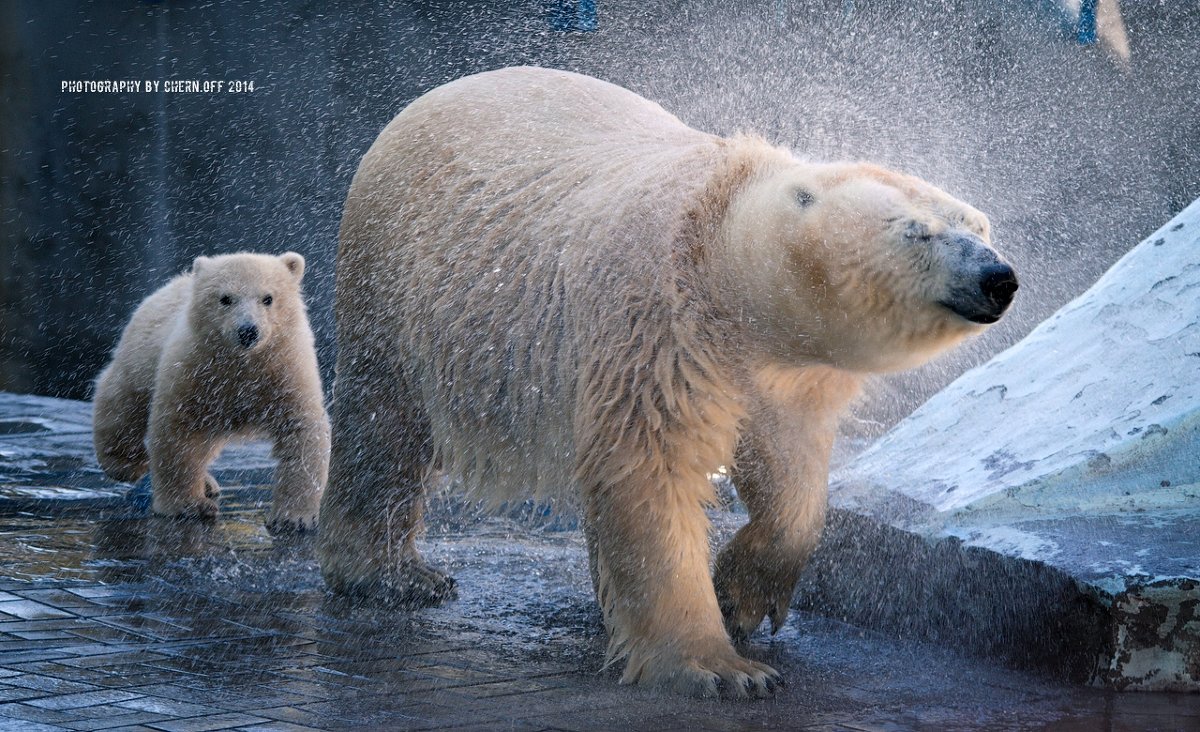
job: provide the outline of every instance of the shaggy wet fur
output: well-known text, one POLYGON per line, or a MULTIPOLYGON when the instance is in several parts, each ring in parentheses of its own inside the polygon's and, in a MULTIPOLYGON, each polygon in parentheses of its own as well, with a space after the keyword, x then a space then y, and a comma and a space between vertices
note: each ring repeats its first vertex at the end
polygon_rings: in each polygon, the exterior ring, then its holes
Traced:
POLYGON ((94 400, 94 444, 101 468, 115 480, 132 482, 151 472, 154 512, 164 516, 215 518, 219 486, 207 468, 230 439, 262 436, 272 439, 278 460, 273 506, 266 520, 272 531, 315 529, 320 497, 326 481, 329 456, 329 429, 311 330, 299 288, 305 260, 292 252, 277 256, 244 253, 197 259, 191 272, 178 276, 142 302, 125 328, 111 362, 97 379, 94 400), (238 342, 238 327, 253 323, 258 337, 250 348, 238 342), (269 294, 270 306, 261 302, 269 294))
POLYGON ((461 79, 418 98, 385 129, 360 164, 347 200, 340 236, 336 304, 339 350, 333 410, 334 440, 330 485, 323 502, 319 558, 332 588, 417 605, 453 597, 453 581, 425 563, 415 548, 425 476, 436 466, 492 505, 531 497, 582 502, 598 597, 611 638, 610 658, 626 660, 623 680, 707 695, 767 695, 778 678, 771 668, 738 655, 729 636, 749 634, 765 616, 780 624, 799 572, 824 525, 828 457, 839 414, 857 392, 862 373, 915 363, 979 329, 925 301, 939 275, 897 268, 895 221, 904 215, 986 230, 986 218, 921 181, 867 166, 814 166, 752 137, 723 139, 688 128, 656 104, 602 81, 563 72, 518 67, 461 79), (736 482, 750 509, 750 522, 719 556, 713 585, 704 508, 715 499, 708 475, 735 461, 736 482), (800 211, 791 193, 801 183, 816 191, 819 207, 800 211))

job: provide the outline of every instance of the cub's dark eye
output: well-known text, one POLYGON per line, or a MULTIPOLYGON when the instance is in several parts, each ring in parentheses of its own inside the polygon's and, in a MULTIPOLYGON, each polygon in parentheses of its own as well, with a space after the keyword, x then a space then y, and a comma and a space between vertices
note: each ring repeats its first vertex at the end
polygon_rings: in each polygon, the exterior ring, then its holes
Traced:
POLYGON ((269 295, 264 296, 261 301, 264 306, 271 306, 273 302, 273 296, 269 295))
POLYGON ((233 301, 232 297, 228 295, 222 295, 219 300, 220 304, 226 306, 232 305, 233 301))
POLYGON ((797 205, 802 208, 805 208, 811 205, 815 202, 815 197, 809 191, 802 189, 797 189, 794 193, 794 199, 797 205))

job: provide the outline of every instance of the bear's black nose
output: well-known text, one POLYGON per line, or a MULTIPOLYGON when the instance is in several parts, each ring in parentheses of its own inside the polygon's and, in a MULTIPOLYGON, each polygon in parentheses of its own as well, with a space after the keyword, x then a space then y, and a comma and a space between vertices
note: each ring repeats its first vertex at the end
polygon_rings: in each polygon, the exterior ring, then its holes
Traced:
POLYGON ((1013 269, 1006 264, 996 264, 985 269, 982 273, 980 283, 981 290, 985 296, 996 308, 998 313, 1003 311, 1011 303, 1019 285, 1017 278, 1013 269))
POLYGON ((237 334, 239 342, 243 347, 248 348, 254 345, 258 339, 259 335, 257 326, 253 324, 243 324, 238 327, 237 334))

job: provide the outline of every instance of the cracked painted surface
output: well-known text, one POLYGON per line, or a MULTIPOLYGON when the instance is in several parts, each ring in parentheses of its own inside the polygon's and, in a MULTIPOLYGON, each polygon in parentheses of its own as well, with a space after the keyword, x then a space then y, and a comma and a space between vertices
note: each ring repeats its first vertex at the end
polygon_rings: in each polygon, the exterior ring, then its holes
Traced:
POLYGON ((1192 691, 1200 687, 1200 595, 1197 591, 1200 584, 1193 578, 1169 578, 1133 587, 1116 597, 1113 606, 1113 652, 1107 667, 1100 670, 1098 681, 1120 689, 1133 688, 1155 691, 1192 691))

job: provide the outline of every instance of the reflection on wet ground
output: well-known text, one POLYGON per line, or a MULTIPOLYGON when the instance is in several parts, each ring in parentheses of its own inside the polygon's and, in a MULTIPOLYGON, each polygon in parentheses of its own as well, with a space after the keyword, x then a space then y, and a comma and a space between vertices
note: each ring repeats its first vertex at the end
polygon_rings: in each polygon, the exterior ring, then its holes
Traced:
MULTIPOLYGON (((340 599, 324 592, 310 538, 273 539, 261 525, 269 468, 263 450, 233 451, 216 475, 224 486, 221 521, 213 525, 160 520, 145 515, 145 500, 97 476, 89 455, 85 405, 53 402, 36 407, 57 412, 43 430, 0 434, 0 730, 118 729, 197 730, 409 729, 900 730, 913 729, 1200 730, 1200 697, 1162 694, 1126 695, 1064 685, 927 645, 884 638, 828 619, 795 612, 777 637, 757 636, 746 652, 779 668, 790 682, 774 700, 748 703, 696 701, 618 686, 616 670, 603 670, 604 633, 591 597, 584 544, 577 530, 552 530, 514 519, 468 517, 444 509, 434 511, 423 547, 432 561, 454 573, 461 599, 442 608, 405 612, 340 599)), ((21 421, 30 404, 0 394, 0 420, 21 421)), ((720 513, 716 523, 727 533, 739 518, 720 513)))

